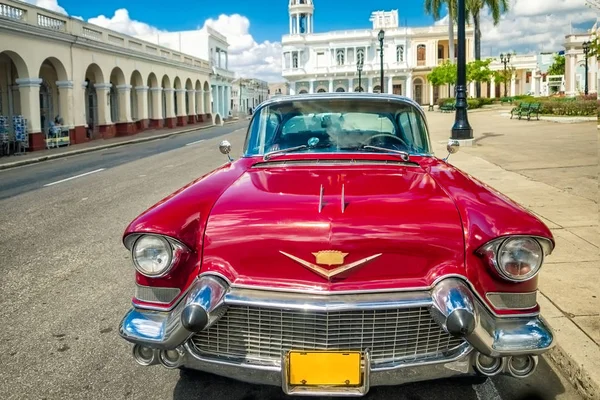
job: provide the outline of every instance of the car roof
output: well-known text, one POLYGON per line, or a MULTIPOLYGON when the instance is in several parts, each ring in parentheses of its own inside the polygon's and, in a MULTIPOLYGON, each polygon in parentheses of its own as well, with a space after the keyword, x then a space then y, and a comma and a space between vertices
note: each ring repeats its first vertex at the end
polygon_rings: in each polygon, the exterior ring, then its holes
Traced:
POLYGON ((376 101, 376 100, 392 102, 398 102, 411 105, 421 110, 421 106, 416 102, 410 98, 404 96, 392 94, 382 93, 354 92, 327 92, 323 93, 319 93, 288 95, 280 95, 264 101, 256 107, 256 111, 263 107, 275 104, 293 101, 330 100, 341 99, 368 100, 376 101))

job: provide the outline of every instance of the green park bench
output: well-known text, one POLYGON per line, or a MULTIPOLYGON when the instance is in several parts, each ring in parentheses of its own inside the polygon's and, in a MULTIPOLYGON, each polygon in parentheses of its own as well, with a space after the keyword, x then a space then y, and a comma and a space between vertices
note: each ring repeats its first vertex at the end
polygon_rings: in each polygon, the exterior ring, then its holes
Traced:
POLYGON ((510 119, 514 118, 512 117, 514 116, 518 116, 518 119, 522 119, 520 118, 525 115, 530 106, 530 104, 526 102, 522 102, 517 104, 511 111, 511 115, 510 119))
POLYGON ((455 110, 455 103, 454 101, 450 101, 443 104, 439 107, 439 110, 442 112, 451 112, 455 110))
POLYGON ((541 109, 541 104, 539 103, 531 103, 528 110, 527 111, 526 116, 527 114, 527 120, 529 121, 531 118, 534 113, 535 115, 537 120, 539 120, 539 113, 541 109))

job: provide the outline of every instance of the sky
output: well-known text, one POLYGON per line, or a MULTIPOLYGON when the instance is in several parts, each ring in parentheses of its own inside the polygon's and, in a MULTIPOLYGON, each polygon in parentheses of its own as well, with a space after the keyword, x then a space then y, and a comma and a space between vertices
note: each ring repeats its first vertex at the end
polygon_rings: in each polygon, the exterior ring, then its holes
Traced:
MULTIPOLYGON (((199 29, 206 25, 216 29, 227 37, 230 44, 229 53, 230 68, 243 77, 255 77, 272 82, 283 81, 281 74, 281 37, 289 31, 288 0, 266 0, 251 2, 247 0, 204 1, 177 0, 163 1, 155 0, 135 1, 111 0, 94 1, 70 0, 24 0, 30 3, 133 36, 166 31, 172 32, 199 29)), ((519 54, 562 50, 565 34, 590 29, 600 14, 600 10, 586 6, 586 0, 510 0, 510 9, 497 26, 493 26, 491 19, 485 12, 482 18, 482 56, 495 56, 504 51, 514 51, 519 54)), ((336 30, 371 28, 370 15, 372 11, 398 9, 401 26, 413 27, 447 23, 447 17, 437 22, 424 12, 423 0, 342 0, 313 0, 315 5, 314 28, 315 33, 336 30)))

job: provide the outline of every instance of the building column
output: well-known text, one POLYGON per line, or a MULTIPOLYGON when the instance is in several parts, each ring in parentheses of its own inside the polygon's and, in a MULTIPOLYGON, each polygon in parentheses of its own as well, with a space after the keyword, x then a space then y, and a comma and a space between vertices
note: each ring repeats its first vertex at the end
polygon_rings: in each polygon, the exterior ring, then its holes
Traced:
POLYGON ((147 129, 149 125, 148 98, 148 94, 149 86, 136 86, 135 89, 137 96, 137 103, 136 105, 138 121, 137 122, 137 126, 138 130, 147 129))
MULTIPOLYGON (((385 92, 390 94, 393 93, 393 76, 388 76, 387 79, 387 89, 385 92)), ((383 90, 383 85, 382 88, 383 90)))
POLYGON ((296 34, 300 34, 300 19, 298 13, 296 16, 295 14, 296 28, 296 34))
POLYGON ((110 101, 110 89, 113 85, 109 83, 98 83, 93 85, 96 91, 98 103, 98 107, 97 111, 98 117, 98 125, 101 126, 111 125, 112 122, 109 109, 110 101))
POLYGON ((162 114, 163 104, 162 87, 154 87, 150 89, 152 100, 152 114, 150 117, 150 127, 159 128, 164 126, 164 120, 162 114))
POLYGON ((333 84, 333 78, 330 78, 329 81, 329 88, 328 90, 330 93, 334 91, 333 84))
POLYGON ((41 126, 40 110, 39 89, 43 79, 35 78, 20 78, 15 81, 18 86, 20 102, 20 113, 27 121, 27 139, 30 151, 41 150, 45 148, 45 135, 42 131, 41 126))
POLYGON ((405 83, 406 88, 405 89, 406 97, 413 99, 412 98, 412 74, 409 74, 406 79, 406 85, 405 83))
POLYGON ((476 82, 472 81, 468 83, 468 97, 472 98, 475 97, 476 93, 475 92, 475 83, 476 82))
POLYGON ((495 79, 492 75, 490 82, 490 89, 489 98, 495 98, 496 96, 496 86, 495 79))
POLYGON ((177 94, 176 99, 177 105, 176 122, 177 126, 183 126, 187 125, 187 121, 186 98, 186 89, 174 89, 177 94))
MULTIPOLYGON (((354 80, 353 78, 349 78, 348 81, 348 92, 354 92, 354 80)), ((356 52, 355 54, 356 57, 356 52)), ((354 50, 356 51, 356 49, 354 50)))
POLYGON ((128 135, 136 133, 136 124, 132 122, 131 109, 131 90, 132 86, 128 84, 116 86, 118 98, 119 108, 119 121, 114 121, 116 126, 116 130, 117 134, 122 135, 128 135))
POLYGON ((74 120, 74 115, 73 110, 74 106, 73 89, 73 81, 55 81, 56 85, 58 89, 59 97, 59 114, 63 120, 63 125, 68 126, 70 130, 75 127, 74 120))
POLYGON ((166 113, 164 126, 170 128, 174 128, 176 125, 175 104, 174 91, 176 91, 172 88, 162 88, 165 95, 166 109, 166 113))
POLYGON ((373 91, 373 79, 372 77, 368 77, 367 80, 368 84, 367 91, 368 93, 372 93, 373 91))
POLYGON ((510 95, 511 97, 515 96, 516 82, 516 72, 511 75, 510 88, 510 95))
MULTIPOLYGON (((196 108, 195 109, 195 115, 198 116, 202 114, 204 114, 203 91, 204 90, 196 90, 195 93, 195 100, 196 98, 195 104, 196 108)), ((201 118, 197 120, 201 121, 201 118)))
POLYGON ((196 114, 197 116, 196 107, 196 91, 193 89, 189 89, 191 90, 187 90, 188 102, 187 114, 188 116, 188 123, 195 123, 196 121, 196 114))
POLYGON ((316 80, 315 79, 311 79, 309 82, 309 94, 310 94, 314 93, 314 89, 316 80))
MULTIPOLYGON (((429 105, 433 105, 434 103, 434 85, 429 82, 428 81, 429 91, 429 105)), ((437 48, 436 50, 436 55, 437 53, 437 48)))

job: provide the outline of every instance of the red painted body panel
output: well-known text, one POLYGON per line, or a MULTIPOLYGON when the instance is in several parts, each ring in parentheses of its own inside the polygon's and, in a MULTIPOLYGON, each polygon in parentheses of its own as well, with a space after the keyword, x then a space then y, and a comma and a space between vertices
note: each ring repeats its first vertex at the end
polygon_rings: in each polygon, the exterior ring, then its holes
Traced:
MULTIPOLYGON (((406 289, 428 286, 443 275, 458 274, 468 279, 483 299, 488 291, 529 291, 537 289, 537 279, 518 284, 501 280, 473 251, 495 237, 511 234, 526 234, 552 238, 550 231, 539 219, 506 197, 442 161, 431 157, 410 157, 421 166, 373 165, 300 166, 251 168, 263 158, 241 158, 192 183, 148 210, 130 224, 125 233, 142 232, 161 233, 178 239, 195 251, 188 260, 177 265, 167 277, 152 280, 137 273, 137 281, 144 285, 179 287, 184 291, 200 272, 218 272, 234 283, 282 289, 329 291, 406 289), (316 262, 313 253, 321 250, 340 250, 348 254, 343 262, 348 263, 377 253, 381 256, 344 277, 330 282, 280 253, 284 251, 310 262, 316 262), (319 191, 322 184, 324 191, 324 207, 319 213, 319 191), (346 205, 342 213, 342 184, 346 205)), ((361 159, 398 161, 398 157, 382 154, 356 155, 335 155, 336 159, 361 159)), ((274 157, 273 161, 307 159, 303 153, 274 157)), ((331 155, 313 155, 309 158, 331 158, 331 155)), ((501 315, 515 312, 495 310, 501 315)))

